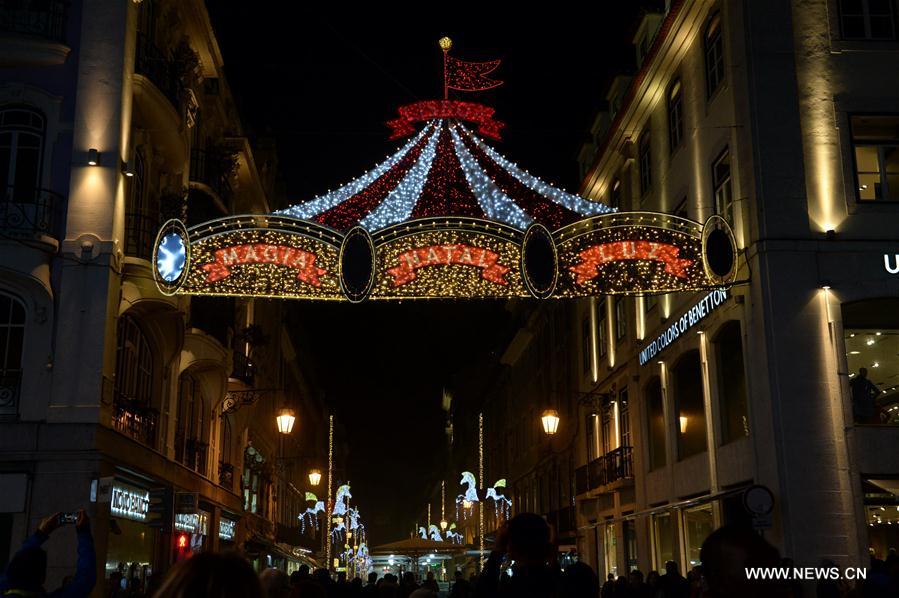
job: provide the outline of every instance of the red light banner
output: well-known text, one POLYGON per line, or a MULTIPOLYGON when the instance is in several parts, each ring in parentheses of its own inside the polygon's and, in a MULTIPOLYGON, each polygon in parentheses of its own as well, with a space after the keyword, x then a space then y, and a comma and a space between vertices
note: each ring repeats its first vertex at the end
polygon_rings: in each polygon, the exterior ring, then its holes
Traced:
POLYGON ((227 247, 215 251, 215 261, 199 266, 207 273, 206 282, 210 283, 220 281, 232 275, 231 267, 249 264, 270 264, 297 269, 296 279, 316 287, 321 285, 319 278, 329 272, 325 269, 315 266, 316 254, 289 246, 266 244, 247 244, 227 247))
POLYGON ((500 140, 500 130, 505 124, 492 118, 496 109, 476 103, 453 100, 429 100, 403 106, 398 109, 399 117, 386 123, 393 129, 390 139, 396 139, 411 135, 416 132, 415 124, 436 119, 455 119, 473 123, 478 125, 478 133, 496 140, 500 140))
POLYGON ((447 245, 434 245, 417 248, 401 253, 398 257, 399 265, 386 271, 393 277, 392 286, 397 287, 408 283, 416 278, 416 270, 425 267, 441 265, 459 265, 472 266, 482 270, 481 277, 495 284, 506 286, 508 282, 504 277, 511 269, 507 266, 498 263, 499 255, 487 249, 463 244, 449 244, 447 245))
POLYGON ((689 279, 686 269, 693 264, 695 260, 679 258, 680 248, 671 244, 647 241, 631 240, 606 243, 591 246, 579 252, 580 263, 568 268, 576 274, 576 280, 577 284, 583 284, 599 275, 601 268, 609 263, 630 260, 646 260, 663 262, 666 273, 682 279, 689 279))

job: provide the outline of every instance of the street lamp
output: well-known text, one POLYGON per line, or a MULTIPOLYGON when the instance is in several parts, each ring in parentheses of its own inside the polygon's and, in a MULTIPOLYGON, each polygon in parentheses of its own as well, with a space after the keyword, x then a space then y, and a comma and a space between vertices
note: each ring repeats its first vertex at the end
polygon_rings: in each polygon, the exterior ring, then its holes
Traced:
POLYGON ((448 522, 444 519, 442 519, 439 524, 441 529, 444 531, 446 531, 448 527, 448 522))
POLYGON ((279 409, 276 419, 277 426, 279 433, 286 435, 291 433, 296 419, 295 411, 291 408, 285 406, 279 409))
POLYGON ((545 434, 551 436, 557 433, 560 420, 558 411, 554 409, 548 409, 543 412, 541 418, 542 424, 545 434))
POLYGON ((312 469, 308 475, 309 481, 312 486, 318 486, 320 482, 322 477, 322 472, 318 469, 312 469))

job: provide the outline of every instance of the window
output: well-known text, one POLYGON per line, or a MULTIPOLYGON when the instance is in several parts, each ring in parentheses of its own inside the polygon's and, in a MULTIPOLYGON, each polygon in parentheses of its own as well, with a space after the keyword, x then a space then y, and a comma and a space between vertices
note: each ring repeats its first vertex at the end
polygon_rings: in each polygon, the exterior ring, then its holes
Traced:
POLYGON ((683 518, 684 526, 684 535, 686 554, 690 569, 701 564, 700 557, 700 551, 702 544, 715 528, 712 505, 706 504, 684 510, 683 518))
POLYGON ((604 527, 603 539, 606 573, 611 574, 618 575, 617 551, 617 540, 615 532, 615 526, 611 523, 607 523, 604 527))
POLYGON ((584 373, 590 372, 592 368, 592 343, 590 327, 590 318, 589 315, 583 318, 581 335, 582 347, 582 367, 584 373))
POLYGON ((734 209, 734 204, 731 181, 731 165, 729 152, 726 148, 714 162, 712 168, 712 175, 714 191, 716 213, 725 219, 730 223, 733 223, 734 209))
POLYGON ((894 7, 894 0, 839 0, 839 11, 841 34, 844 39, 865 40, 888 40, 895 39, 896 35, 894 7))
POLYGON ((602 452, 603 455, 608 454, 612 449, 611 437, 612 407, 609 405, 604 405, 601 411, 601 430, 602 452))
POLYGON ((870 425, 888 425, 899 426, 899 362, 896 358, 899 353, 899 299, 889 298, 859 301, 842 305, 845 350, 849 377, 848 390, 855 424, 870 425))
POLYGON ((724 55, 723 42, 720 13, 716 13, 710 20, 706 30, 705 45, 705 65, 707 89, 707 95, 710 99, 724 80, 724 55))
POLYGON ((45 119, 40 113, 26 106, 5 106, 0 111, 0 192, 14 201, 25 203, 34 201, 41 182, 43 148, 45 129, 45 119))
POLYGON ((681 86, 680 80, 676 80, 672 85, 669 92, 668 105, 669 129, 669 146, 672 153, 682 145, 684 132, 683 127, 683 112, 681 86))
POLYGON ((658 303, 658 295, 645 295, 644 298, 644 309, 646 313, 650 312, 658 303))
POLYGON ((639 143, 639 164, 640 186, 641 196, 646 194, 650 191, 652 184, 651 159, 651 143, 649 131, 646 131, 641 135, 639 143))
POLYGON ((850 119, 859 201, 899 201, 899 116, 887 116, 853 115, 850 119))
POLYGON ((242 480, 242 484, 244 500, 244 510, 253 513, 260 514, 265 512, 264 504, 265 490, 264 480, 262 475, 265 467, 265 457, 251 445, 244 450, 244 466, 242 480))
POLYGON ((676 205, 672 213, 676 216, 682 218, 688 218, 687 199, 685 196, 676 205))
POLYGON ((644 397, 648 419, 647 425, 648 431, 649 464, 652 471, 666 466, 666 431, 661 383, 660 379, 656 377, 648 383, 644 391, 644 397))
POLYGON ((675 424, 677 435, 678 459, 684 459, 707 450, 706 435, 706 426, 700 357, 698 350, 692 350, 685 353, 678 361, 672 369, 673 390, 676 418, 675 424))
POLYGON ((175 460, 201 473, 205 473, 206 469, 207 444, 207 426, 206 409, 201 384, 190 372, 186 372, 181 375, 179 383, 179 402, 176 417, 175 448, 175 460))
POLYGON ((154 374, 153 369, 153 360, 149 342, 137 322, 132 316, 125 314, 118 320, 117 341, 117 357, 115 383, 115 396, 116 400, 148 407, 152 403, 154 374))
POLYGON ((619 415, 619 431, 620 441, 619 445, 623 447, 627 447, 631 446, 631 436, 629 415, 628 392, 627 388, 624 388, 619 391, 618 397, 619 415))
POLYGON ((716 352, 718 389, 720 410, 722 443, 724 444, 749 436, 749 428, 747 412, 747 399, 741 329, 739 321, 733 321, 726 324, 717 335, 714 343, 716 352))
POLYGON ((663 512, 652 516, 652 536, 653 546, 654 568, 658 570, 663 570, 667 561, 674 560, 674 554, 675 530, 673 518, 670 512, 663 512))
POLYGON ((598 353, 600 357, 605 357, 608 348, 607 343, 607 337, 606 300, 602 299, 598 304, 597 309, 597 325, 596 329, 597 333, 597 343, 598 353))
POLYGON ((625 555, 627 570, 629 572, 638 569, 637 536, 635 521, 631 519, 623 521, 623 530, 625 545, 625 555))
POLYGON ((619 296, 614 298, 615 327, 616 342, 620 342, 626 337, 627 331, 627 316, 624 298, 619 296))
POLYGON ((622 189, 621 180, 616 178, 613 182, 611 187, 610 198, 610 207, 616 208, 616 209, 621 207, 622 189))
POLYGON ((9 294, 0 291, 0 414, 15 414, 17 410, 17 405, 22 375, 22 355, 24 342, 25 322, 25 308, 21 301, 9 294))
POLYGON ((597 453, 596 436, 596 415, 592 413, 586 416, 585 423, 587 450, 587 463, 591 462, 599 456, 597 453))

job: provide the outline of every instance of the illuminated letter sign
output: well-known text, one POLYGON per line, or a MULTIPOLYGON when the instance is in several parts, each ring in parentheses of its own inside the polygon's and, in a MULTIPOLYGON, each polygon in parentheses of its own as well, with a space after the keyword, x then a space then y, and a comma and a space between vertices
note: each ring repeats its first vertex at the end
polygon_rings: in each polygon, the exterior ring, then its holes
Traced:
POLYGON ((890 254, 884 254, 884 266, 886 270, 889 274, 899 274, 899 252, 893 258, 893 264, 890 263, 890 254))
POLYGON ((582 284, 596 277, 603 266, 609 263, 626 260, 645 260, 658 261, 664 264, 666 272, 679 278, 687 279, 689 274, 684 270, 692 264, 693 260, 679 258, 680 248, 670 244, 655 242, 635 240, 605 243, 591 246, 578 253, 581 262, 568 268, 576 275, 576 283, 582 284))
POLYGON ((236 526, 236 522, 225 518, 221 518, 219 522, 219 538, 226 540, 232 540, 235 535, 236 526))
POLYGON ((296 269, 298 280, 316 287, 320 286, 319 276, 327 274, 327 270, 315 266, 316 255, 312 253, 291 247, 267 244, 248 244, 226 247, 215 251, 215 261, 201 266, 203 270, 207 273, 206 282, 210 283, 222 280, 230 276, 232 267, 240 265, 253 264, 271 264, 296 269))
POLYGON ((404 285, 416 278, 416 270, 426 267, 441 265, 461 265, 472 266, 482 269, 481 278, 500 285, 507 285, 504 275, 511 269, 497 262, 499 255, 487 249, 463 244, 449 244, 447 245, 435 245, 417 248, 401 253, 398 257, 399 266, 388 269, 388 273, 393 277, 392 285, 396 287, 404 285))
POLYGON ((697 324, 714 310, 724 303, 728 296, 728 291, 723 289, 710 292, 676 320, 656 338, 646 345, 639 353, 639 362, 641 366, 647 363, 688 330, 697 324))
POLYGON ((113 515, 135 520, 140 521, 146 520, 149 507, 149 494, 147 491, 118 485, 113 485, 111 497, 110 509, 113 515))

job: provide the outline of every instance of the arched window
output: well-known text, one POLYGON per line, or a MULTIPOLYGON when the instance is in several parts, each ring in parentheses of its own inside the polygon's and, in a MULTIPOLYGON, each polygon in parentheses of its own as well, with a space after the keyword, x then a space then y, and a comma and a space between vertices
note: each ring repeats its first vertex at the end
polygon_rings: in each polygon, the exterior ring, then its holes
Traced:
POLYGON ((701 453, 707 449, 706 436, 706 425, 700 356, 698 350, 692 350, 685 353, 677 362, 671 371, 676 419, 675 424, 677 435, 678 458, 683 459, 701 453))
POLYGON ((707 96, 711 97, 723 81, 725 76, 724 65, 724 52, 720 13, 716 13, 710 19, 706 29, 704 48, 705 52, 705 65, 707 89, 707 96))
POLYGON ((8 415, 16 413, 22 375, 22 354, 24 341, 25 323, 25 308, 21 301, 12 295, 0 291, 0 414, 8 415))
POLYGON ((154 374, 153 369, 153 360, 150 344, 135 318, 126 314, 119 318, 117 334, 117 358, 115 384, 115 396, 116 400, 132 405, 144 407, 150 407, 152 403, 154 374))
POLYGON ((205 473, 208 447, 208 423, 206 403, 200 382, 189 370, 181 375, 179 383, 179 401, 176 419, 175 448, 175 459, 190 468, 201 473, 205 473))
POLYGON ((669 147, 672 152, 681 146, 684 139, 682 93, 682 88, 680 80, 676 80, 670 87, 668 99, 669 135, 669 147))
POLYGON ((666 466, 666 438, 663 399, 661 381, 657 376, 649 382, 644 390, 644 398, 647 416, 649 459, 650 471, 666 466))
POLYGON ((39 112, 27 106, 10 105, 0 108, 0 187, 5 197, 17 202, 26 203, 35 202, 37 192, 41 185, 42 159, 46 124, 44 116, 39 112))
POLYGON ((724 325, 714 340, 716 360, 721 432, 721 442, 725 444, 749 435, 749 428, 747 410, 746 378, 745 374, 741 331, 739 321, 731 321, 724 325))

